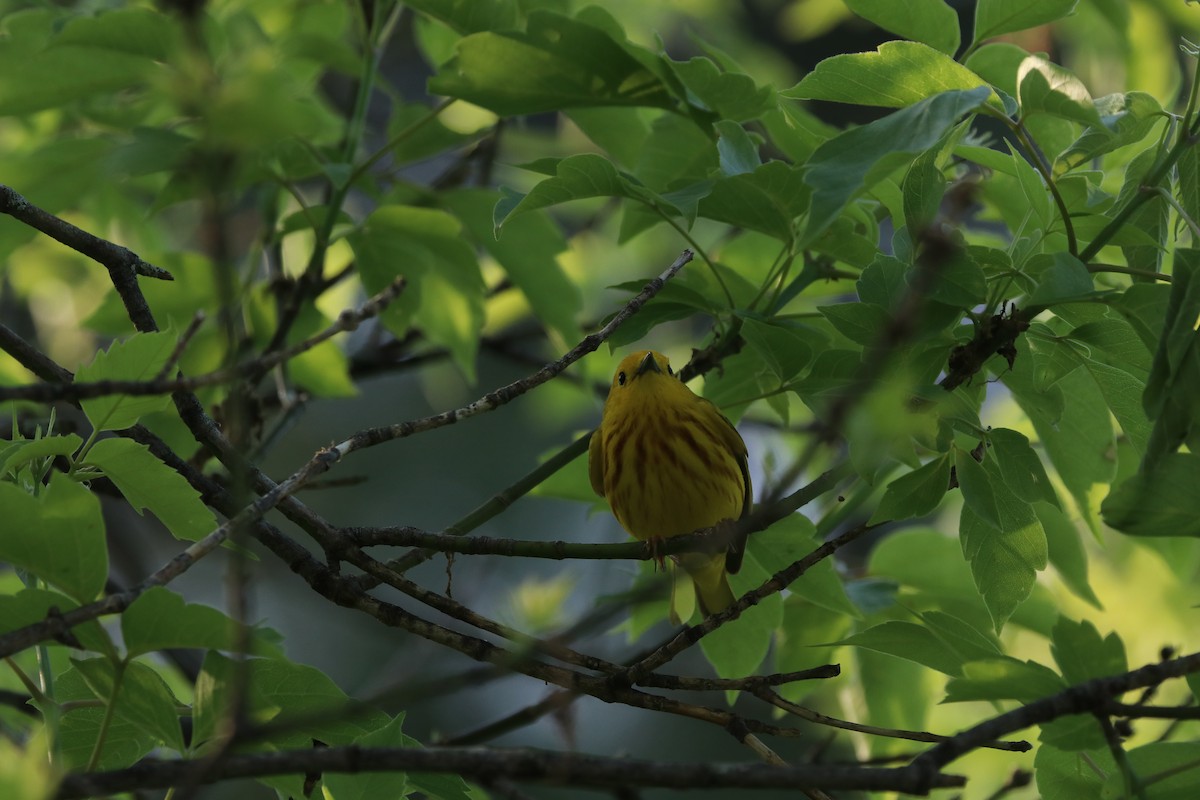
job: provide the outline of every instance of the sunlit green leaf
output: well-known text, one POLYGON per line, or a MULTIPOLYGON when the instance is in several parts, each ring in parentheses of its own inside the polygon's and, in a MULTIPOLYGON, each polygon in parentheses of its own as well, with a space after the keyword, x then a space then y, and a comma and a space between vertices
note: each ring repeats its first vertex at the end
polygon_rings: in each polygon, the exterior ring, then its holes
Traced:
POLYGON ((108 553, 105 538, 105 528, 98 499, 85 488, 61 473, 53 472, 48 486, 43 487, 36 497, 11 483, 0 481, 0 508, 4 509, 5 533, 0 539, 0 558, 45 580, 80 602, 90 601, 102 590, 108 577, 108 553))
POLYGON ((152 455, 146 446, 128 439, 112 438, 97 442, 89 451, 84 462, 100 468, 106 477, 113 481, 134 509, 140 513, 148 509, 179 539, 196 540, 208 534, 218 526, 215 516, 203 503, 198 492, 177 472, 152 455))

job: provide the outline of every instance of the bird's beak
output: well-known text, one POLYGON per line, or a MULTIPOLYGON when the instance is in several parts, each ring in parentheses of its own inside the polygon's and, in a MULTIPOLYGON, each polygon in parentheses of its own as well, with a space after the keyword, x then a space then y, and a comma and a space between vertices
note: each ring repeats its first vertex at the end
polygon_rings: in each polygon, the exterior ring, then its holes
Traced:
POLYGON ((639 364, 634 376, 640 376, 648 372, 663 373, 652 352, 648 352, 639 364))

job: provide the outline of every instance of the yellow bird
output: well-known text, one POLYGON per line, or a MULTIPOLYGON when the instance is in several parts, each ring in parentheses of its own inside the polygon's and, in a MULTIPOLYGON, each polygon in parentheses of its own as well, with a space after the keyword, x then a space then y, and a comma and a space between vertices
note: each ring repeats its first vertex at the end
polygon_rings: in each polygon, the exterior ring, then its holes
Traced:
MULTIPOLYGON (((709 401, 696 395, 675 376, 666 357, 654 351, 643 350, 630 354, 620 362, 604 407, 601 424, 591 440, 589 450, 589 478, 594 491, 607 499, 616 518, 631 535, 643 541, 676 536, 745 516, 751 508, 752 496, 746 445, 730 421, 709 401)), ((741 565, 746 541, 743 533, 722 553, 683 553, 676 559, 693 578, 698 604, 705 615, 717 614, 736 601, 725 573, 736 573, 741 565)))

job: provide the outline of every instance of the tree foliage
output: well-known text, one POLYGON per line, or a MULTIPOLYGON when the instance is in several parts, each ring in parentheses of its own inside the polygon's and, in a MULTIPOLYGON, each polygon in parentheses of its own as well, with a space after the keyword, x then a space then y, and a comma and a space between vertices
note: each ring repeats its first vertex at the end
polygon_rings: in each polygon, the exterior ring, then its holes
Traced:
MULTIPOLYGON (((980 0, 975 4, 814 0, 773 19, 755 2, 724 22, 772 27, 754 47, 726 31, 681 38, 672 14, 562 2, 428 0, 358 4, 246 2, 30 6, 5 14, 0 42, 0 307, 0 394, 12 433, 0 443, 1 591, 0 795, 32 798, 203 786, 247 776, 286 797, 522 797, 520 786, 799 789, 815 796, 967 786, 967 796, 1192 798, 1200 786, 1194 610, 1200 534, 1200 124, 1193 9, 1170 3, 980 0), (600 515, 554 542, 505 524, 511 503, 600 507, 585 478, 586 435, 616 359, 633 344, 668 351, 685 379, 742 425, 759 491, 735 608, 704 620, 640 542, 602 543, 613 527, 600 515), (473 419, 508 405, 527 408, 528 452, 508 454, 475 433, 476 461, 542 461, 480 507, 389 509, 394 526, 364 526, 345 504, 309 502, 311 487, 333 493, 358 452, 473 419), (456 655, 457 673, 414 668, 383 696, 352 696, 249 610, 264 564, 284 566, 340 619, 358 614, 405 648, 424 641, 456 655), (467 748, 537 721, 583 696, 729 732, 726 763, 676 763, 662 751, 574 753, 569 721, 556 749, 467 748), (342 414, 337 441, 305 458, 271 462, 309 406, 366 409, 389 373, 410 390, 469 385, 472 399, 374 427, 342 414), (555 692, 504 720, 456 719, 451 741, 405 725, 410 704, 513 677, 555 692), (788 52, 781 25, 787 14, 874 23, 896 39, 795 72, 759 51, 788 52), (481 594, 450 590, 463 560, 572 559, 562 580, 522 580, 515 568, 481 594), (199 562, 219 562, 230 587, 220 610, 170 585, 199 562), (577 576, 640 563, 618 593, 568 604, 577 576), (121 576, 122 557, 172 538, 176 555, 143 575, 121 576), (551 414, 536 399, 555 386, 570 412, 551 414), (492 383, 494 363, 520 364, 525 377, 492 383), (832 753, 796 747, 832 727, 832 753), (408 524, 436 508, 445 526, 433 533, 408 524), (687 668, 670 664, 690 648, 704 653, 687 668), (413 570, 445 556, 446 571, 413 570)), ((666 553, 699 547, 720 529, 669 541, 666 553)), ((371 476, 376 501, 388 502, 387 476, 371 476)))

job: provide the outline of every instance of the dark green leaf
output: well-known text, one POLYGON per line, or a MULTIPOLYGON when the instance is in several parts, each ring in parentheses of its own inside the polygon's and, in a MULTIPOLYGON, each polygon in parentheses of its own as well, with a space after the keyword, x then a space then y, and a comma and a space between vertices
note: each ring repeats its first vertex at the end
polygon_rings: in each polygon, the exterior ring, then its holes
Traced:
POLYGON ((566 275, 556 258, 568 245, 558 228, 543 215, 524 215, 507 223, 505 236, 498 239, 493 235, 492 212, 498 194, 483 190, 462 190, 443 195, 442 200, 461 220, 476 242, 493 256, 528 300, 535 314, 568 341, 581 339, 577 317, 583 304, 579 289, 566 275))
MULTIPOLYGON (((28 625, 42 622, 53 609, 57 609, 56 613, 63 614, 78 607, 78 603, 59 593, 44 589, 24 588, 14 594, 0 596, 0 635, 28 625)), ((85 648, 97 652, 113 652, 113 647, 106 634, 97 621, 92 620, 73 627, 72 632, 85 648)))
POLYGON ((968 662, 963 665, 963 677, 950 680, 946 688, 947 694, 945 702, 958 702, 978 700, 1017 700, 1023 702, 1030 702, 1062 691, 1066 686, 1061 677, 1051 669, 1032 661, 1022 661, 1005 657, 968 662))
POLYGON ((1073 12, 1078 0, 979 0, 976 10, 974 34, 974 42, 979 43, 989 38, 1006 33, 1027 29, 1055 21, 1073 12))
MULTIPOLYGON (((407 773, 398 771, 383 771, 363 774, 326 774, 322 781, 324 791, 329 800, 374 800, 378 798, 403 798, 409 793, 407 773)), ((411 738, 402 733, 403 715, 398 715, 385 725, 376 730, 364 734, 355 739, 354 744, 359 747, 393 748, 407 746, 411 738)))
POLYGON ((1058 506, 1058 500, 1048 476, 1037 454, 1030 445, 1028 439, 1022 434, 1006 428, 995 428, 987 434, 991 445, 991 453, 998 465, 1005 484, 1017 497, 1028 503, 1044 502, 1054 506, 1058 506))
POLYGON ((742 332, 749 346, 754 348, 770 366, 782 384, 799 374, 811 361, 814 355, 813 346, 815 335, 804 329, 784 324, 771 323, 744 316, 742 332))
MULTIPOLYGON (((60 717, 56 744, 62 756, 61 765, 67 769, 81 769, 88 765, 101 731, 105 726, 106 708, 80 705, 72 708, 60 717)), ((102 751, 95 767, 101 769, 118 769, 130 766, 140 760, 158 744, 158 737, 147 732, 124 716, 117 715, 108 722, 102 751)), ((81 672, 73 667, 56 677, 54 687, 56 701, 62 704, 100 699, 87 684, 81 672)))
POLYGON ((1080 532, 1064 512, 1057 507, 1046 503, 1034 503, 1034 509, 1042 523, 1047 538, 1049 563, 1057 570, 1065 585, 1076 595, 1098 609, 1103 608, 1090 584, 1088 577, 1088 558, 1081 542, 1080 532))
POLYGON ((1037 287, 1026 301, 1026 306, 1048 307, 1057 304, 1076 301, 1093 296, 1096 292, 1093 280, 1085 265, 1076 258, 1065 252, 1053 253, 1053 263, 1041 272, 1037 287))
POLYGON ((977 109, 989 96, 991 89, 980 87, 966 91, 951 91, 935 95, 869 124, 844 132, 818 147, 808 162, 804 180, 814 189, 805 239, 814 238, 830 224, 857 193, 910 159, 911 155, 930 149, 961 116, 977 109))
POLYGON ((464 35, 482 31, 511 29, 517 25, 519 9, 516 0, 490 0, 486 2, 477 2, 477 0, 410 0, 405 3, 415 10, 428 15, 444 23, 458 33, 464 35))
POLYGON ((1063 616, 1055 626, 1052 634, 1051 651, 1067 684, 1082 683, 1091 679, 1115 675, 1129 671, 1124 646, 1119 636, 1114 632, 1102 638, 1093 624, 1085 620, 1077 622, 1063 616))
POLYGON ((626 43, 618 42, 600 28, 543 10, 530 13, 526 32, 488 30, 467 35, 458 42, 455 58, 429 81, 429 92, 463 99, 506 117, 580 107, 610 105, 672 107, 676 101, 663 79, 632 54, 626 43))
POLYGON ((463 239, 461 222, 444 211, 408 206, 381 206, 371 213, 360 229, 349 237, 365 287, 372 293, 381 291, 402 273, 409 279, 403 294, 383 311, 382 320, 395 333, 402 336, 411 324, 418 325, 430 340, 449 348, 458 366, 473 381, 474 362, 484 315, 483 306, 484 285, 475 254, 463 239))
POLYGON ((944 456, 930 461, 919 468, 891 482, 886 490, 870 520, 872 524, 888 521, 899 521, 910 518, 924 516, 934 511, 948 490, 950 473, 950 461, 944 456))
MULTIPOLYGON (((125 665, 122 672, 120 687, 115 699, 115 714, 174 750, 182 752, 185 746, 176 708, 178 702, 160 675, 145 664, 134 662, 125 665)), ((106 705, 112 702, 115 674, 112 662, 105 658, 72 659, 72 663, 96 696, 105 700, 106 705)))
POLYGON ((722 71, 708 58, 696 57, 684 62, 668 62, 673 71, 686 88, 690 102, 699 104, 704 110, 713 112, 723 118, 723 122, 742 122, 756 118, 775 106, 774 92, 770 86, 758 87, 750 77, 744 74, 722 71))
POLYGON ((248 718, 259 722, 274 721, 280 723, 281 732, 260 741, 281 748, 310 746, 314 737, 330 745, 347 744, 365 733, 376 730, 387 722, 388 716, 377 710, 363 708, 353 715, 344 714, 351 699, 325 675, 315 668, 279 659, 251 658, 246 660, 244 671, 236 669, 233 661, 211 650, 206 656, 196 687, 193 746, 212 740, 222 715, 227 714, 232 682, 236 673, 245 679, 245 710, 248 718))
POLYGON ((976 508, 989 509, 984 497, 973 504, 962 476, 976 474, 966 462, 973 459, 968 456, 955 459, 966 502, 962 510, 960 529, 964 554, 970 562, 975 583, 984 599, 997 631, 1031 592, 1038 572, 1045 568, 1048 558, 1046 538, 1041 523, 1030 504, 1017 497, 1006 485, 994 459, 988 459, 972 480, 982 477, 988 484, 995 501, 998 523, 993 525, 988 518, 976 512, 976 508))
POLYGON ((719 120, 715 126, 719 136, 717 145, 722 173, 727 176, 739 175, 753 172, 762 164, 756 142, 742 126, 728 120, 719 120))
POLYGON ((1163 455, 1149 471, 1142 471, 1115 487, 1102 504, 1101 511, 1106 524, 1127 534, 1137 536, 1200 536, 1200 455, 1176 452, 1163 455))
POLYGON ((911 0, 899 4, 891 0, 846 0, 847 6, 856 14, 891 32, 912 40, 924 43, 953 57, 960 43, 958 14, 942 0, 911 0))
POLYGON ((1100 115, 1100 125, 1089 126, 1062 155, 1073 167, 1081 165, 1099 156, 1143 139, 1158 121, 1163 119, 1161 104, 1152 96, 1143 92, 1133 92, 1108 95, 1094 100, 1095 111, 1100 115))
POLYGON ((962 657, 924 626, 903 621, 889 621, 854 634, 836 643, 866 648, 891 655, 926 666, 948 675, 955 676, 961 675, 962 657))
POLYGON ((699 201, 699 213, 704 217, 768 234, 782 241, 793 239, 797 217, 808 208, 811 191, 800 170, 779 161, 769 161, 748 173, 724 177, 713 181, 709 193, 699 201))
POLYGON ((819 307, 818 309, 840 333, 858 344, 869 346, 879 344, 881 332, 885 329, 888 320, 888 314, 884 309, 871 303, 839 303, 819 307))
POLYGON ((123 638, 130 657, 171 648, 232 649, 235 643, 235 622, 218 610, 206 605, 185 603, 181 596, 163 587, 154 587, 141 594, 121 616, 121 625, 123 638))

